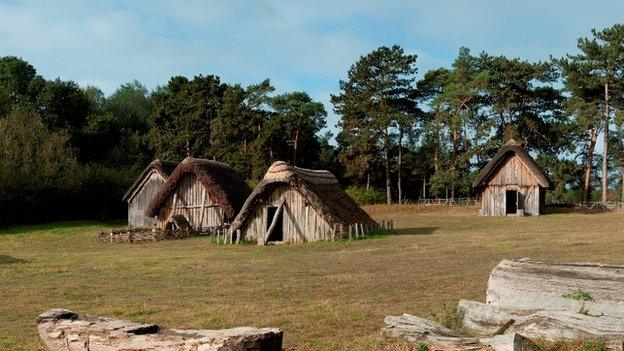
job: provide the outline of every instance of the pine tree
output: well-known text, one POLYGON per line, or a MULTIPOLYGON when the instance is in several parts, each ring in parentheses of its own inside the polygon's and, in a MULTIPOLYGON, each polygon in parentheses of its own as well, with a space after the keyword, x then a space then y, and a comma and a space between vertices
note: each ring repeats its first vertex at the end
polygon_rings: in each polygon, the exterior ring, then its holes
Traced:
MULTIPOLYGON (((349 69, 347 81, 340 81, 340 94, 332 95, 331 99, 335 110, 341 117, 339 125, 343 133, 348 134, 345 139, 357 140, 358 148, 349 150, 356 153, 370 152, 367 147, 373 143, 382 150, 384 166, 387 204, 391 204, 392 196, 390 154, 393 129, 397 127, 397 121, 406 113, 411 113, 406 108, 416 95, 414 83, 417 70, 415 66, 416 55, 406 54, 400 46, 396 45, 391 47, 383 46, 362 57, 349 69)), ((357 157, 362 161, 365 157, 357 157)))

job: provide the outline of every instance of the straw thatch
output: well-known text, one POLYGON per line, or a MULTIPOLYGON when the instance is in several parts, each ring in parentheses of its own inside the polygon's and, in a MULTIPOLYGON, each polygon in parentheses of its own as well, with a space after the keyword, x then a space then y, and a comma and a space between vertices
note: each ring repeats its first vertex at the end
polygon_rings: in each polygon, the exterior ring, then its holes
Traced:
POLYGON ((553 189, 553 184, 546 174, 542 170, 532 157, 528 153, 518 142, 511 138, 496 154, 492 159, 480 172, 475 179, 472 186, 478 190, 486 186, 489 180, 496 172, 499 166, 506 160, 508 156, 515 154, 528 169, 535 178, 541 187, 549 189, 553 189))
POLYGON ((198 180, 219 206, 228 221, 231 221, 237 214, 251 190, 242 177, 238 174, 227 164, 215 161, 197 158, 187 157, 172 173, 159 192, 151 201, 146 211, 146 215, 150 217, 157 216, 161 208, 166 204, 167 200, 174 192, 179 183, 185 175, 191 173, 195 175, 198 180))
POLYGON ((323 219, 331 226, 338 225, 351 225, 356 223, 367 224, 375 224, 374 220, 362 209, 355 202, 341 187, 335 176, 327 170, 312 170, 295 167, 283 161, 277 161, 270 167, 262 181, 258 184, 231 226, 233 230, 244 229, 259 207, 263 205, 265 200, 277 186, 286 185, 298 191, 319 215, 323 219))
POLYGON ((135 192, 137 188, 141 185, 146 175, 150 173, 153 170, 160 174, 161 177, 165 180, 168 178, 178 164, 177 162, 166 161, 155 159, 144 169, 124 195, 123 198, 124 201, 129 201, 135 192))

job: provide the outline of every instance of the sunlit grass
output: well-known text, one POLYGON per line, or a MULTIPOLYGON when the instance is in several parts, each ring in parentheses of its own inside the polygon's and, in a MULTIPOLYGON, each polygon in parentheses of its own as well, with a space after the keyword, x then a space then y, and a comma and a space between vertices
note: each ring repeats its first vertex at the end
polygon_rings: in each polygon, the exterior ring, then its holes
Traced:
POLYGON ((124 223, 74 222, 0 229, 0 350, 42 350, 36 330, 36 315, 49 308, 62 307, 97 315, 115 316, 141 322, 154 322, 177 328, 221 328, 245 325, 279 327, 285 330, 285 347, 300 350, 375 350, 382 347, 378 336, 385 316, 407 312, 428 318, 456 304, 460 297, 483 301, 489 271, 503 258, 529 257, 538 259, 618 262, 624 249, 621 239, 624 213, 579 214, 575 213, 518 218, 485 218, 476 216, 474 208, 394 206, 371 206, 366 209, 377 219, 394 219, 396 235, 382 235, 366 240, 331 242, 264 247, 253 245, 227 246, 213 244, 206 238, 135 244, 97 244, 92 233, 124 223))

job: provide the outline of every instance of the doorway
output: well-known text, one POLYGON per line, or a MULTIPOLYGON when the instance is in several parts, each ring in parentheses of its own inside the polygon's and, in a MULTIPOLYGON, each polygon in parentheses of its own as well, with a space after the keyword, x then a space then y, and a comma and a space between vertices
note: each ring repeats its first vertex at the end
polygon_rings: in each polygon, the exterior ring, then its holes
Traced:
POLYGON ((518 191, 516 190, 506 190, 506 213, 507 215, 512 214, 516 215, 518 208, 518 191))
MULTIPOLYGON (((272 232, 266 242, 279 242, 283 241, 283 211, 281 211, 276 219, 276 223, 274 228, 272 232)), ((267 217, 266 230, 268 231, 273 221, 277 211, 279 207, 273 206, 269 206, 267 209, 267 217)))

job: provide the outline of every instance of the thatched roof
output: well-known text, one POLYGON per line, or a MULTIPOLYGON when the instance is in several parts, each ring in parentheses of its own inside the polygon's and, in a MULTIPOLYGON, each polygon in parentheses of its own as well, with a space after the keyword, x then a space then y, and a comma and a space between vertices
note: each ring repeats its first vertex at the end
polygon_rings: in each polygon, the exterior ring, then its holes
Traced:
POLYGON ((197 158, 187 157, 178 165, 160 190, 151 201, 146 211, 147 217, 153 217, 157 215, 162 207, 166 204, 168 198, 172 196, 179 183, 186 174, 194 174, 207 191, 224 212, 227 220, 231 221, 237 214, 251 190, 243 178, 238 174, 227 164, 215 161, 197 158))
POLYGON ((509 155, 515 154, 529 170, 536 179, 541 187, 552 189, 553 185, 552 182, 535 161, 521 145, 513 139, 510 139, 496 154, 492 159, 480 172, 475 179, 472 186, 476 189, 486 186, 491 177, 493 176, 509 155))
POLYGON ((285 184, 300 192, 303 196, 324 220, 331 225, 335 224, 350 225, 356 223, 368 224, 375 222, 341 187, 337 179, 331 172, 323 170, 312 170, 295 167, 283 161, 278 161, 271 166, 264 177, 247 200, 232 225, 233 230, 246 227, 248 221, 276 187, 285 184))
POLYGON ((160 159, 155 159, 144 169, 124 195, 123 198, 124 201, 129 201, 135 192, 136 189, 143 183, 143 179, 153 170, 154 170, 162 176, 165 181, 173 171, 178 164, 177 162, 158 160, 160 159))

